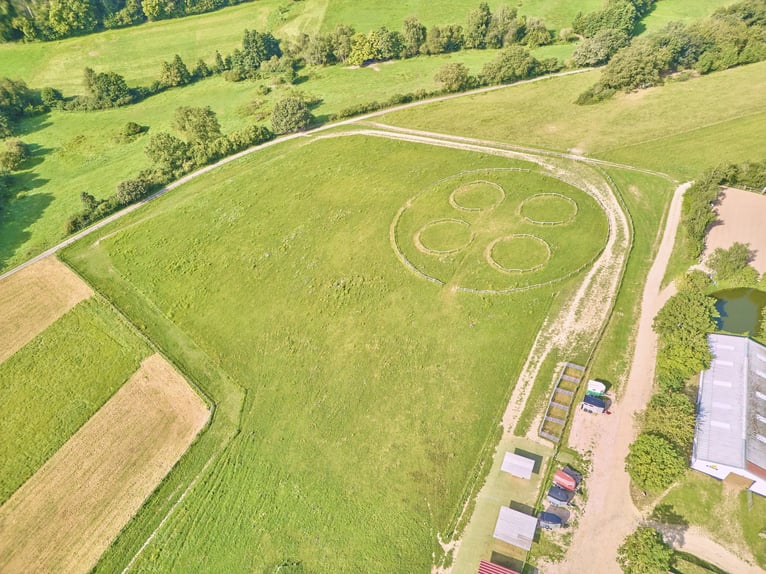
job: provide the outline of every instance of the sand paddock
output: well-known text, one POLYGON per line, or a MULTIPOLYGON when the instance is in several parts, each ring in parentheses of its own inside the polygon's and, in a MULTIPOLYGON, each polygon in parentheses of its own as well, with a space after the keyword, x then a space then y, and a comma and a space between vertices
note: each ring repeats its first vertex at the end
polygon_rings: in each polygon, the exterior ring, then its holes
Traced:
POLYGON ((52 255, 0 281, 0 363, 6 359, 43 331, 52 323, 81 301, 93 295, 90 287, 52 255))
POLYGON ((209 415, 207 407, 181 376, 158 354, 145 360, 131 379, 0 508, 0 571, 6 573, 50 572, 87 573, 125 525, 185 451, 205 424, 209 415))
POLYGON ((706 259, 713 250, 719 247, 728 249, 734 242, 749 243, 751 248, 755 253, 755 258, 752 264, 760 273, 766 273, 766 195, 732 188, 725 188, 722 193, 720 205, 716 208, 719 222, 710 229, 706 241, 706 249, 703 257, 706 259))

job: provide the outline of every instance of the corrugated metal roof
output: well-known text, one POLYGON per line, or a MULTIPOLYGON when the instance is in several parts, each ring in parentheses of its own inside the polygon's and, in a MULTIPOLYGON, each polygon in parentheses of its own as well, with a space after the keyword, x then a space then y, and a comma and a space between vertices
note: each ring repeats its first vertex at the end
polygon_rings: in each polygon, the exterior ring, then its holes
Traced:
POLYGON ((766 347, 744 337, 719 334, 710 334, 708 340, 714 359, 709 369, 701 374, 698 402, 698 412, 694 458, 744 469, 747 461, 766 469, 766 444, 758 437, 766 437, 766 355, 766 347))
POLYGON ((515 571, 493 563, 481 560, 479 565, 478 574, 520 574, 515 571))
POLYGON ((530 479, 534 469, 535 464, 535 460, 510 452, 506 452, 501 466, 501 470, 523 479, 530 479))
POLYGON ((494 538, 501 540, 525 550, 530 550, 537 525, 537 518, 514 510, 507 507, 501 507, 494 532, 494 538))
POLYGON ((700 380, 695 450, 696 457, 710 462, 743 468, 745 464, 745 419, 747 395, 747 383, 746 368, 748 345, 747 338, 716 334, 712 334, 707 337, 714 358, 709 369, 701 374, 700 380))

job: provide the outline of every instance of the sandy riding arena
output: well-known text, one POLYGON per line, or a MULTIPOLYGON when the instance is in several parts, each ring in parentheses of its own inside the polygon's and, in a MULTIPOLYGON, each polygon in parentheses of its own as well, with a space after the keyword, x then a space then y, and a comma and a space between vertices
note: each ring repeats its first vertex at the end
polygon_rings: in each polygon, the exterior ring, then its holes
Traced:
POLYGON ((205 404, 180 375, 158 354, 146 359, 126 384, 31 478, 0 508, 0 572, 88 572, 149 495, 178 460, 208 420, 209 412, 205 404))
POLYGON ((2 362, 47 328, 52 323, 81 301, 93 295, 91 289, 71 271, 54 257, 48 257, 37 262, 0 282, 0 360, 2 362))
POLYGON ((749 243, 751 249, 755 251, 755 258, 752 264, 760 273, 766 273, 766 227, 763 223, 766 219, 766 195, 732 188, 725 188, 722 193, 720 205, 716 209, 719 222, 711 228, 707 237, 704 259, 716 248, 729 248, 734 242, 749 243))

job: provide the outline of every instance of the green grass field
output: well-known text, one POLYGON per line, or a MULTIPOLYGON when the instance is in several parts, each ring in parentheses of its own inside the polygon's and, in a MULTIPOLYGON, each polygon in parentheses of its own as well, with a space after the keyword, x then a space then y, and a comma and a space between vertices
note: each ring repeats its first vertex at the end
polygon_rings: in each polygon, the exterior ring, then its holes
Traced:
POLYGON ((758 159, 764 155, 760 143, 766 136, 766 100, 760 96, 766 88, 766 62, 629 94, 620 94, 612 100, 591 106, 574 105, 574 98, 597 80, 597 71, 532 83, 512 88, 392 113, 382 117, 384 123, 564 151, 568 150, 613 161, 659 170, 679 178, 691 178, 703 170, 719 163, 758 159))
POLYGON ((660 0, 656 4, 653 10, 643 19, 641 26, 648 32, 652 32, 660 29, 668 23, 672 21, 680 21, 688 24, 694 21, 705 17, 711 14, 718 8, 736 3, 736 0, 694 0, 692 3, 687 0, 660 0))
MULTIPOLYGON (((24 79, 29 85, 38 88, 50 86, 60 89, 67 95, 82 93, 82 71, 87 66, 100 72, 111 71, 124 75, 129 85, 148 85, 159 76, 162 61, 172 59, 174 54, 180 54, 190 68, 200 57, 211 63, 216 50, 226 54, 241 46, 243 30, 275 28, 275 33, 279 33, 281 23, 275 23, 272 14, 284 3, 280 0, 258 0, 207 14, 149 23, 127 29, 106 31, 95 34, 53 42, 0 44, 0 77, 5 76, 24 79)), ((291 3, 290 17, 299 12, 305 3, 291 3)))
MULTIPOLYGON (((357 0, 335 0, 331 2, 324 0, 315 9, 324 13, 322 30, 330 30, 340 23, 352 24, 358 31, 366 32, 382 25, 399 30, 404 19, 410 16, 415 16, 428 26, 455 23, 465 25, 469 13, 478 7, 479 0, 450 0, 439 2, 431 2, 424 0, 407 0, 394 3, 382 3, 361 2, 357 0)), ((509 2, 505 5, 517 7, 520 15, 543 18, 548 28, 555 30, 570 26, 573 19, 579 11, 591 11, 599 8, 602 0, 586 0, 576 3, 563 0, 520 0, 516 2, 509 2)), ((503 3, 490 1, 490 8, 494 10, 503 3)))
POLYGON ((3 463, 0 473, 0 505, 22 484, 113 395, 138 367, 142 359, 149 354, 149 349, 106 303, 95 297, 79 304, 0 365, 0 437, 0 453, 3 463))
MULTIPOLYGON (((164 348, 172 347, 173 329, 182 330, 223 371, 247 391, 239 432, 135 565, 139 571, 267 571, 286 559, 300 561, 307 571, 429 572, 438 532, 449 532, 479 461, 534 336, 555 295, 546 289, 489 298, 441 288, 415 275, 398 260, 388 234, 397 211, 414 195, 448 176, 474 168, 531 167, 464 152, 357 136, 277 146, 217 170, 99 233, 106 237, 96 245, 92 237, 67 251, 66 257, 164 348), (157 329, 147 317, 157 312, 175 324, 157 329)), ((98 571, 120 570, 142 542, 136 526, 132 545, 118 544, 104 558, 98 571)), ((185 362, 183 369, 218 401, 226 398, 200 378, 195 360, 185 362)))

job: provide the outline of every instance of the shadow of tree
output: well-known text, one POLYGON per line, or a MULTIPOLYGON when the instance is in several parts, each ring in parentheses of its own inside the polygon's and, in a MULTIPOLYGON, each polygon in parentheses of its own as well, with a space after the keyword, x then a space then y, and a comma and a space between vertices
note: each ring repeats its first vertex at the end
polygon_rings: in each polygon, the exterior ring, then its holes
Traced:
MULTIPOLYGON (((7 270, 10 260, 15 256, 17 251, 31 236, 29 229, 34 222, 38 220, 54 199, 51 193, 43 193, 27 194, 22 192, 15 197, 4 202, 0 209, 0 272, 7 270)), ((47 181, 31 176, 27 178, 27 184, 31 187, 37 187, 47 181)))
POLYGON ((683 545, 684 541, 684 534, 688 530, 689 524, 687 520, 681 515, 676 512, 673 504, 661 504, 655 507, 651 515, 650 520, 657 523, 666 543, 672 546, 679 547, 683 545))

